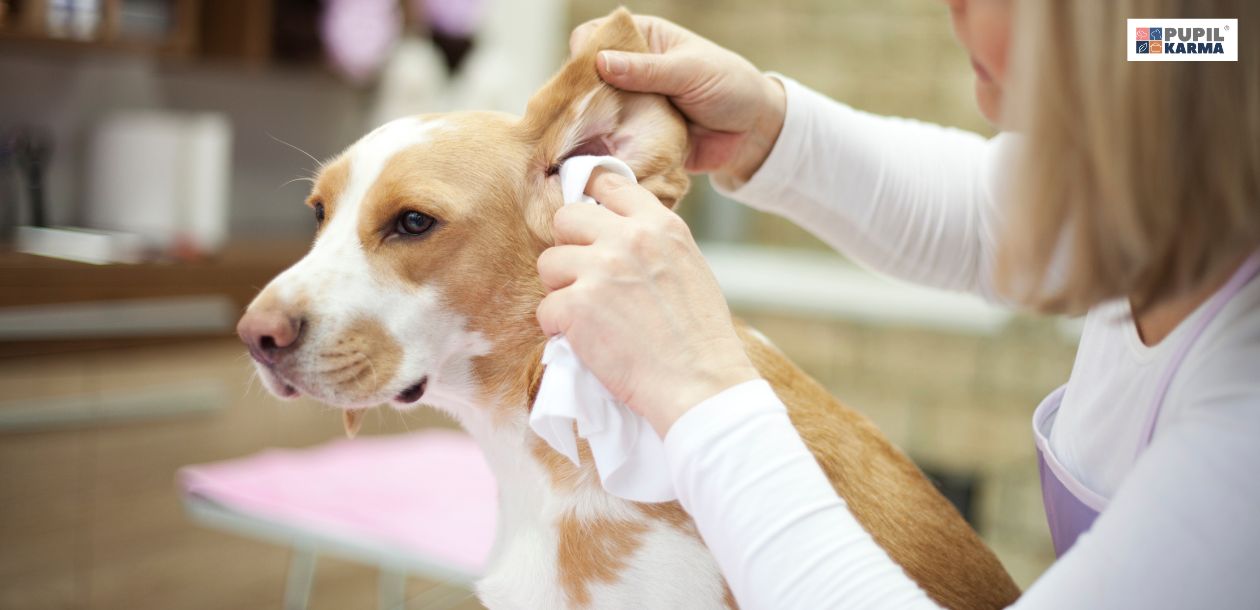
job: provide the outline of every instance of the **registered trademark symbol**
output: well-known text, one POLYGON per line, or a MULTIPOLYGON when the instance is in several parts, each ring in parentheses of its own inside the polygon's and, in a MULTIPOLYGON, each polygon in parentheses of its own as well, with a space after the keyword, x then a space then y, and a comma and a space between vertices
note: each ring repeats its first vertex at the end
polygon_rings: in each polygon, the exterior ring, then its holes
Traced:
POLYGON ((1229 25, 1225 25, 1223 29, 1226 31, 1229 31, 1229 25))

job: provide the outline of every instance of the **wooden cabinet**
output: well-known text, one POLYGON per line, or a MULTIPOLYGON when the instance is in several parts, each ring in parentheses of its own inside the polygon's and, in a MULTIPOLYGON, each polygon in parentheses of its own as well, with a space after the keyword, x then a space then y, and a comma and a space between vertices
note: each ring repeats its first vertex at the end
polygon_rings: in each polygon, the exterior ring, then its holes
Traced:
POLYGON ((318 20, 322 5, 321 0, 0 0, 0 48, 27 51, 119 52, 188 60, 202 60, 256 67, 273 63, 318 63, 323 57, 318 35, 318 20))

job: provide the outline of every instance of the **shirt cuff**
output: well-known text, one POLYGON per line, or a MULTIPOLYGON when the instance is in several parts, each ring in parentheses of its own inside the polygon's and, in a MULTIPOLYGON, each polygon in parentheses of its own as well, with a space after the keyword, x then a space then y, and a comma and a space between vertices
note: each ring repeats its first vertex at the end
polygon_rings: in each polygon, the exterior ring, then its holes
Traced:
POLYGON ((721 436, 723 431, 738 425, 747 418, 767 412, 787 412, 778 395, 765 379, 752 379, 727 388, 700 402, 678 418, 665 434, 665 447, 669 448, 670 444, 685 446, 697 441, 702 442, 710 437, 721 436))
POLYGON ((688 457, 707 451, 714 441, 725 436, 732 430, 752 418, 768 414, 779 414, 786 417, 786 408, 768 382, 762 378, 744 382, 726 389, 694 406, 673 423, 667 432, 664 441, 667 460, 672 465, 691 463, 688 457))

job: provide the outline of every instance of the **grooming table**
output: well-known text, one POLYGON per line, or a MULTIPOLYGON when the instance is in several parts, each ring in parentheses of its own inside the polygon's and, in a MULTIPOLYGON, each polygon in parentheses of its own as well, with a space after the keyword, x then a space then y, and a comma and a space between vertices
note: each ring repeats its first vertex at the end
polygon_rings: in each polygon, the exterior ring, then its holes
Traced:
POLYGON ((306 609, 318 555, 329 555, 380 567, 379 608, 393 610, 406 608, 405 585, 407 575, 416 575, 446 583, 411 602, 417 607, 429 608, 462 602, 472 581, 484 571, 495 535, 497 488, 479 447, 469 436, 455 431, 434 429, 411 434, 340 440, 309 449, 273 449, 239 459, 185 467, 177 475, 185 507, 192 520, 206 526, 290 547, 293 553, 286 584, 284 609, 306 609))

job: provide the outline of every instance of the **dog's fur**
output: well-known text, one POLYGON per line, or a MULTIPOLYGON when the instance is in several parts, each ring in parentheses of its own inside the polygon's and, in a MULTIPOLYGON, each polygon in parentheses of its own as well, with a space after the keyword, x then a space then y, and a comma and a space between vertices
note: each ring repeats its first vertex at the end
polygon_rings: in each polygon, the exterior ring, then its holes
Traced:
MULTIPOLYGON (((586 447, 581 467, 575 467, 532 434, 526 420, 541 371, 539 360, 545 340, 533 315, 543 293, 535 268, 537 255, 551 243, 550 218, 562 203, 554 166, 574 152, 611 153, 628 162, 644 186, 671 206, 686 192, 686 129, 676 110, 663 97, 617 91, 598 80, 593 58, 598 49, 647 50, 627 12, 617 11, 531 102, 524 117, 472 111, 398 120, 374 130, 323 167, 308 202, 327 212, 310 253, 264 288, 245 316, 283 316, 297 325, 299 336, 259 371, 270 390, 285 397, 304 392, 323 402, 354 410, 388 402, 403 409, 408 389, 425 379, 423 402, 452 414, 481 444, 501 486, 499 532, 491 564, 476 590, 491 608, 723 608, 736 604, 688 515, 675 503, 648 505, 620 500, 602 491, 586 447), (420 238, 394 234, 395 219, 406 210, 422 211, 439 220, 435 228, 420 238)), ((794 424, 853 513, 900 565, 935 600, 951 608, 998 608, 1011 603, 1020 593, 991 552, 913 464, 858 413, 840 404, 752 330, 740 327, 750 357, 787 406, 794 424)))

